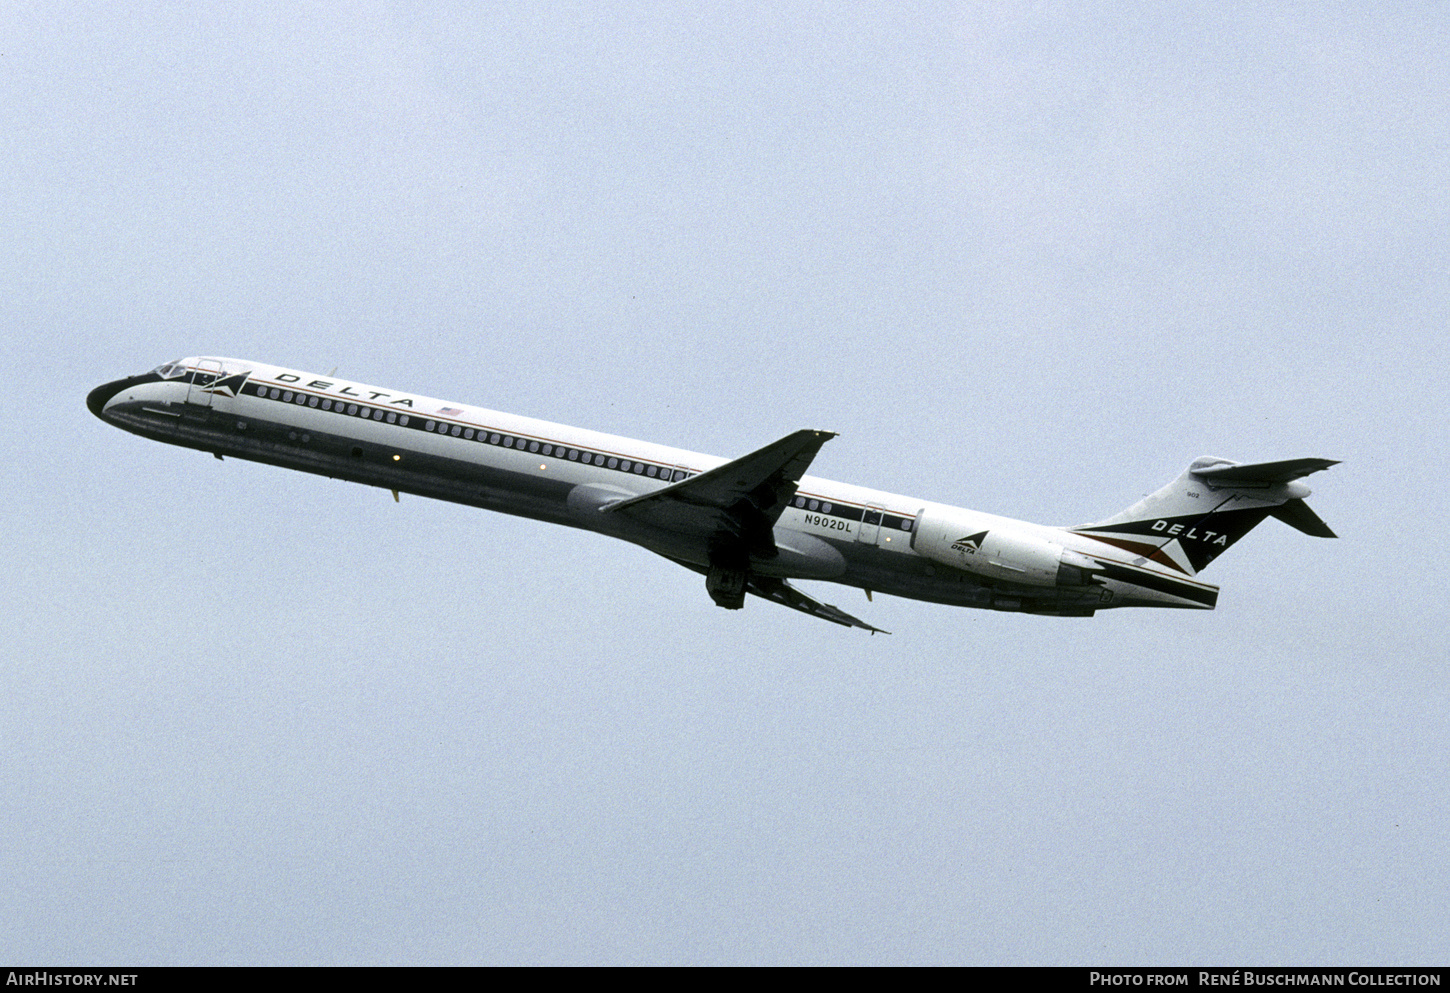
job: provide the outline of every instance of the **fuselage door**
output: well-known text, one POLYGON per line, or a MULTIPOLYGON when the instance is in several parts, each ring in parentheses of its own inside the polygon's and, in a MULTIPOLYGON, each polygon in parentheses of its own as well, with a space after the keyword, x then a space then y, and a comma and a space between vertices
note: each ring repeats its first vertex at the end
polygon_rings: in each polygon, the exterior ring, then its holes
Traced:
POLYGON ((877 505, 867 505, 863 511, 861 522, 857 534, 859 542, 875 545, 878 541, 880 528, 885 508, 877 505))
POLYGON ((192 373, 188 387, 187 403, 210 407, 214 394, 208 389, 222 378, 222 363, 216 359, 200 359, 192 373))

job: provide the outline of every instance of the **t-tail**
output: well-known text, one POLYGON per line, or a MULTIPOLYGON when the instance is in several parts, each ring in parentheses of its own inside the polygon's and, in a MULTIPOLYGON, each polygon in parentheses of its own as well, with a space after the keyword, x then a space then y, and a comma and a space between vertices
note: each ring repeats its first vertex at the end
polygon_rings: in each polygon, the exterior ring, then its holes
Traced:
POLYGON ((1301 478, 1339 463, 1335 460, 1303 459, 1247 464, 1211 457, 1201 457, 1173 482, 1116 515, 1098 523, 1076 527, 1070 530, 1131 552, 1153 562, 1190 575, 1198 573, 1268 516, 1273 516, 1307 534, 1318 537, 1337 537, 1303 500, 1311 493, 1301 478))

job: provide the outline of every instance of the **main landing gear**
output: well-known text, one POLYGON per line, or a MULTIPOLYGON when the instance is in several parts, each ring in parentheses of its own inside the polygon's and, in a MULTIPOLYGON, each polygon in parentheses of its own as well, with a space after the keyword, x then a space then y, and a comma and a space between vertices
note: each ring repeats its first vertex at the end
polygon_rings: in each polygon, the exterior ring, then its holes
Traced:
POLYGON ((707 573, 706 580, 707 591, 716 604, 722 608, 735 610, 743 608, 749 574, 748 567, 712 563, 707 573))

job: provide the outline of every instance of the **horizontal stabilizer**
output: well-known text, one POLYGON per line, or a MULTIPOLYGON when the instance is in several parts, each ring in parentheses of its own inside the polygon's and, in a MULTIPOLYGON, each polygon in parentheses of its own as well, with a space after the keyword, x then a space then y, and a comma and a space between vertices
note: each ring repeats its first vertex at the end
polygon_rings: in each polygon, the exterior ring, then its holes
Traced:
POLYGON ((1226 463, 1192 469, 1194 474, 1204 478, 1212 485, 1259 484, 1286 483, 1338 464, 1338 460, 1306 458, 1281 461, 1249 464, 1232 464, 1226 463))
POLYGON ((1312 536, 1327 538, 1337 538, 1337 536, 1317 514, 1301 499, 1293 499, 1269 511, 1273 516, 1302 532, 1312 536))

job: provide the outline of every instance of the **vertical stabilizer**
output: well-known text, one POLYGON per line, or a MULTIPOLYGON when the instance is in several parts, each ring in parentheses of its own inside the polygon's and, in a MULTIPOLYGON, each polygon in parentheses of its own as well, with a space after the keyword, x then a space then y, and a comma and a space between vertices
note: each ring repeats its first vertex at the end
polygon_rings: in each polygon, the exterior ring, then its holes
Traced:
POLYGON ((1194 576, 1271 514, 1306 533, 1324 538, 1336 536, 1303 501, 1310 491, 1300 478, 1338 463, 1330 459, 1301 459, 1267 463, 1241 464, 1214 457, 1199 458, 1173 482, 1116 515, 1098 523, 1076 527, 1073 531, 1136 554, 1142 558, 1194 576))

